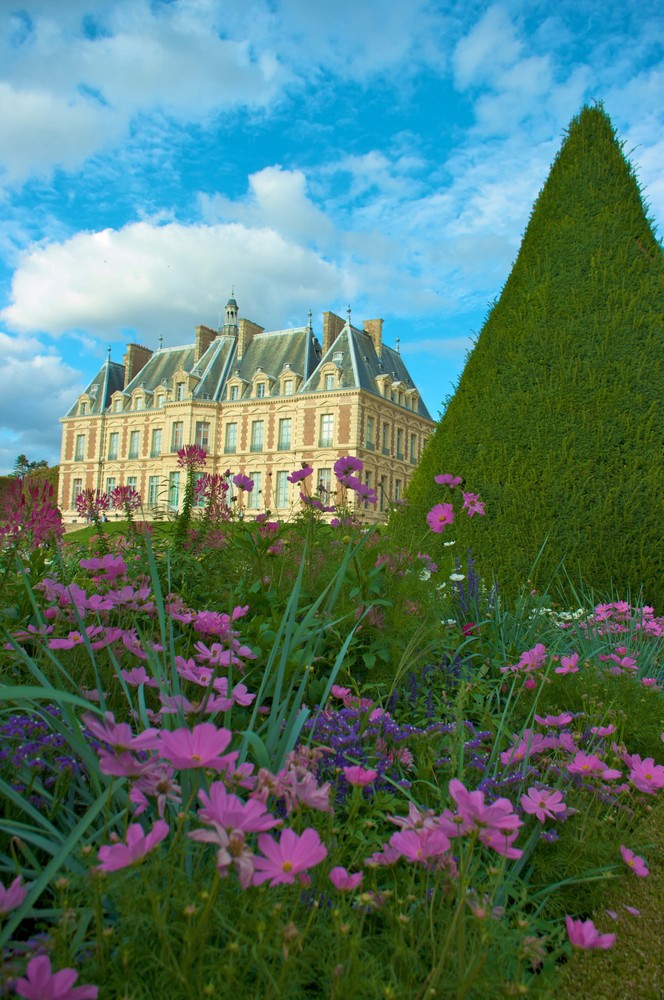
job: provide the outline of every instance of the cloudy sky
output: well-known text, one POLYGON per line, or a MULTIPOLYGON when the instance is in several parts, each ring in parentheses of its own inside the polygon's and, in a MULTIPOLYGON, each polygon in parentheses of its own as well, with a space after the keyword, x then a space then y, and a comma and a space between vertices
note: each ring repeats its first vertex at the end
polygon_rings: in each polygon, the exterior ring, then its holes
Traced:
POLYGON ((61 417, 100 365, 109 346, 119 362, 127 339, 154 346, 192 342, 195 324, 216 325, 233 285, 241 314, 270 329, 302 325, 311 309, 319 336, 323 310, 352 311, 353 322, 382 316, 387 344, 399 337, 402 352, 434 418, 459 378, 468 348, 508 275, 530 212, 569 121, 587 101, 602 100, 635 165, 654 221, 664 221, 664 21, 654 0, 526 0, 492 4, 463 0, 26 0, 0 0, 0 473, 10 470, 18 453, 58 462, 61 417))

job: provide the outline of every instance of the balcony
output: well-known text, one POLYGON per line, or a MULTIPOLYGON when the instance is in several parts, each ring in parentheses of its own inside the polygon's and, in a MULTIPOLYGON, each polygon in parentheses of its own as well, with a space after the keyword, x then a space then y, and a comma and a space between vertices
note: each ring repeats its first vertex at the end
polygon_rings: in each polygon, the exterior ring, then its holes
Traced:
POLYGON ((278 442, 277 449, 285 451, 291 450, 291 442, 290 438, 286 439, 280 439, 278 442))
POLYGON ((250 453, 258 453, 262 452, 263 448, 262 443, 254 443, 252 442, 250 446, 250 453))
POLYGON ((237 449, 235 444, 226 444, 224 448, 224 453, 227 454, 236 454, 237 449))
POLYGON ((128 452, 128 459, 133 459, 135 460, 139 458, 139 454, 138 450, 133 450, 128 452))
POLYGON ((367 450, 374 451, 375 449, 375 444, 371 441, 366 440, 368 441, 365 442, 365 447, 367 450))
POLYGON ((403 461, 405 456, 404 456, 403 452, 399 451, 397 451, 396 456, 397 460, 399 460, 403 461))
POLYGON ((384 447, 383 446, 382 451, 383 456, 389 456, 390 454, 390 449, 386 447, 384 447))
POLYGON ((161 449, 157 449, 159 450, 151 450, 150 454, 150 458, 155 458, 160 457, 161 453, 161 449))
POLYGON ((333 439, 330 437, 320 437, 318 447, 323 448, 333 447, 333 439))

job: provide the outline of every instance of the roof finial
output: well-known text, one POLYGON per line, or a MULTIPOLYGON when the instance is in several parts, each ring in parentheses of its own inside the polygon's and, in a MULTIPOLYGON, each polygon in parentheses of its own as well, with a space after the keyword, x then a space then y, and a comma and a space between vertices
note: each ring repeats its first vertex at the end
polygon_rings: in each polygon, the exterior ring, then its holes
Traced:
POLYGON ((349 328, 351 324, 351 309, 350 305, 348 305, 347 310, 347 321, 349 328))
POLYGON ((110 364, 111 358, 111 345, 109 345, 107 349, 107 359, 110 364))
POLYGON ((398 353, 400 353, 400 338, 397 336, 395 341, 396 351, 398 353))
POLYGON ((313 310, 309 309, 308 314, 308 327, 309 331, 312 331, 312 311, 313 310))
POLYGON ((159 339, 159 350, 161 351, 163 348, 163 334, 160 334, 159 339))

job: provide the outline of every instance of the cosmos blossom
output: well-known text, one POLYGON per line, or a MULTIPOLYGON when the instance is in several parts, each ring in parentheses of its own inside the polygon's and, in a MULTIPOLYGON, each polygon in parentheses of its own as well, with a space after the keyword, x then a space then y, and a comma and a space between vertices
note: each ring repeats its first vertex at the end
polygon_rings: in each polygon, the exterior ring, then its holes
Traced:
POLYGON ((97 867, 98 871, 112 872, 132 865, 139 861, 159 844, 169 834, 169 825, 162 819, 156 821, 151 831, 146 835, 140 824, 131 824, 127 829, 126 842, 103 846, 99 848, 99 859, 101 863, 97 867))
POLYGON ((282 831, 279 843, 267 833, 260 834, 258 838, 258 846, 263 856, 256 856, 254 862, 255 872, 252 880, 254 885, 258 885, 268 880, 271 886, 294 882, 297 875, 318 864, 327 856, 327 848, 322 843, 316 830, 307 827, 299 837, 290 827, 282 831))
POLYGON ((27 1000, 95 1000, 98 996, 98 987, 90 985, 74 987, 78 974, 74 969, 66 968, 54 973, 51 968, 51 962, 49 956, 41 955, 31 959, 27 966, 25 978, 20 978, 15 984, 14 989, 17 994, 27 1000))
POLYGON ((616 939, 616 934, 600 934, 591 919, 585 920, 575 920, 567 914, 566 923, 569 940, 573 947, 586 950, 596 948, 605 950, 612 947, 616 939))
POLYGON ((428 513, 426 517, 427 523, 434 533, 442 533, 447 525, 452 525, 454 518, 454 511, 451 503, 435 505, 428 513))
POLYGON ((620 850, 623 859, 630 869, 639 877, 647 877, 649 874, 649 870, 646 865, 645 860, 623 845, 621 845, 620 850))

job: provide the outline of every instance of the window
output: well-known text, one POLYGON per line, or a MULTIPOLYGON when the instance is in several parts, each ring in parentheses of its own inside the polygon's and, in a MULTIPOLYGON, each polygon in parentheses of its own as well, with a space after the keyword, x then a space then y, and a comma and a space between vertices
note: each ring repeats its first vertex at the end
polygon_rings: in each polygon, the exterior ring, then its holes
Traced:
POLYGON ((330 495, 331 485, 331 468, 324 468, 318 470, 316 491, 324 502, 326 502, 330 495))
POLYGON ((226 500, 229 505, 235 500, 236 496, 235 492, 236 488, 233 479, 233 473, 229 473, 228 477, 225 477, 229 487, 228 491, 226 494, 226 500))
POLYGON ((116 477, 110 477, 106 479, 106 492, 109 497, 116 486, 116 477))
POLYGON ((230 387, 230 401, 234 401, 238 400, 239 396, 239 388, 236 384, 230 387))
POLYGON ((108 460, 116 460, 118 456, 118 445, 119 435, 116 431, 109 434, 108 455, 108 460))
POLYGON ((138 410, 143 410, 144 400, 142 396, 138 396, 136 399, 136 404, 135 409, 138 410))
POLYGON ((385 422, 382 427, 382 447, 383 455, 390 455, 389 441, 390 431, 390 427, 389 423, 385 422))
POLYGON ((154 507, 158 504, 159 494, 159 476, 150 476, 148 482, 148 502, 149 506, 154 507))
POLYGON ((126 486, 131 489, 137 491, 137 476, 131 476, 126 478, 126 486))
POLYGON ((394 501, 401 501, 402 489, 402 483, 400 479, 396 479, 394 486, 394 501))
POLYGON ((367 449, 373 450, 375 447, 375 419, 371 416, 366 416, 366 435, 365 444, 367 449))
POLYGON ((162 446, 162 428, 156 428, 152 430, 151 441, 151 446, 150 457, 160 457, 162 446))
POLYGON ((289 396, 293 394, 293 379, 289 379, 284 382, 284 395, 289 396))
POLYGON ((122 404, 122 399, 117 399, 115 402, 114 406, 115 412, 121 412, 123 403, 122 404))
POLYGON ((251 437, 250 450, 253 452, 258 452, 262 451, 263 445, 263 437, 264 423, 262 420, 252 421, 251 437))
MULTIPOLYGON (((205 496, 201 493, 197 494, 195 492, 195 506, 202 508, 206 506, 206 500, 205 496)), ((194 487, 202 479, 205 477, 206 473, 204 472, 196 472, 194 478, 194 487)))
POLYGON ((237 444, 237 423, 233 422, 226 425, 225 434, 225 440, 224 451, 228 454, 233 454, 236 452, 237 444))
POLYGON ((403 449, 403 436, 404 434, 403 429, 397 429, 397 439, 396 443, 397 459, 403 460, 404 456, 403 449))
POLYGON ((386 475, 381 476, 380 489, 379 505, 380 511, 384 511, 386 506, 388 485, 388 479, 386 475))
POLYGON ((319 447, 330 447, 333 443, 333 414, 322 414, 320 420, 320 436, 319 447))
POLYGON ((416 434, 412 433, 410 436, 410 462, 414 464, 417 460, 416 456, 417 444, 417 439, 416 434))
POLYGON ((169 505, 172 510, 177 510, 179 506, 180 478, 180 472, 171 472, 169 476, 169 505))
POLYGON ((74 457, 75 461, 83 461, 85 456, 85 433, 76 435, 75 449, 75 453, 74 457))
POLYGON ((259 507, 260 500, 259 499, 259 495, 261 491, 261 472, 250 472, 249 477, 254 481, 254 485, 253 489, 249 495, 247 504, 248 508, 255 509, 259 507))
POLYGON ((80 403, 79 410, 79 415, 86 415, 88 412, 88 406, 87 402, 83 401, 80 403))
POLYGON ((139 451, 140 431, 135 430, 130 432, 130 436, 128 458, 131 459, 137 459, 139 456, 139 451))
POLYGON ((334 374, 327 374, 324 378, 324 386, 325 390, 330 390, 334 389, 334 374))
POLYGON ((72 486, 72 502, 71 506, 75 508, 76 499, 81 492, 83 487, 81 478, 74 478, 72 486))
POLYGON ((209 422, 196 422, 195 429, 195 444, 201 448, 207 450, 209 446, 209 430, 210 426, 209 422))
POLYGON ((288 506, 288 471, 277 471, 276 486, 276 508, 282 508, 288 506))
POLYGON ((278 449, 283 450, 290 450, 291 445, 292 418, 281 418, 279 422, 278 449))
POLYGON ((180 401, 184 400, 185 396, 185 382, 180 382, 176 384, 176 400, 180 401))
POLYGON ((259 382, 256 387, 256 392, 257 398, 265 398, 265 382, 259 382))
POLYGON ((183 438, 183 422, 178 421, 173 423, 172 428, 172 434, 171 451, 174 452, 178 451, 182 448, 183 438))
POLYGON ((160 394, 157 398, 157 407, 159 408, 163 408, 164 404, 164 396, 160 394))

